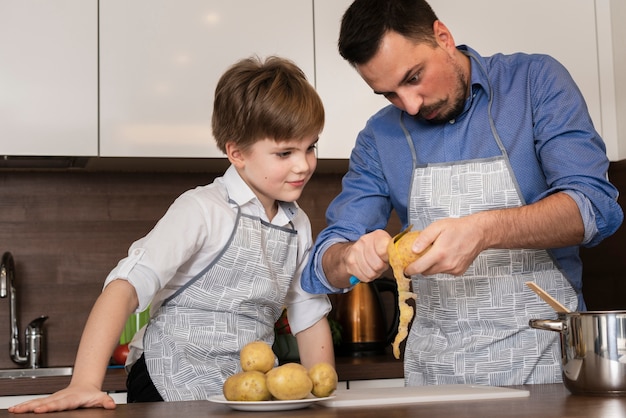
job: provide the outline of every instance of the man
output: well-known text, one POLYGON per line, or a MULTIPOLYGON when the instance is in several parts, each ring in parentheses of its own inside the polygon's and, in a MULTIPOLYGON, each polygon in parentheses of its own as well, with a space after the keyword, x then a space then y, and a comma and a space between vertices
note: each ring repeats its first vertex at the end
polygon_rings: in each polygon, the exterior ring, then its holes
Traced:
POLYGON ((616 199, 617 191, 607 180, 608 161, 604 144, 595 130, 580 91, 565 68, 549 56, 519 54, 482 57, 469 46, 457 46, 451 33, 424 0, 356 0, 343 16, 338 49, 375 93, 384 95, 391 103, 371 118, 356 140, 341 192, 327 210, 328 227, 320 233, 302 281, 304 289, 314 292, 341 292, 349 290, 351 276, 369 283, 388 269, 387 245, 391 237, 383 230, 393 208, 404 226, 423 231, 411 247, 416 254, 431 246, 430 250, 404 270, 417 294, 416 313, 404 353, 406 385, 465 383, 500 385, 561 382, 558 334, 530 329, 528 319, 552 317, 554 313, 523 284, 533 280, 571 310, 583 310, 582 267, 578 252, 579 245, 592 246, 614 233, 624 218, 616 199))

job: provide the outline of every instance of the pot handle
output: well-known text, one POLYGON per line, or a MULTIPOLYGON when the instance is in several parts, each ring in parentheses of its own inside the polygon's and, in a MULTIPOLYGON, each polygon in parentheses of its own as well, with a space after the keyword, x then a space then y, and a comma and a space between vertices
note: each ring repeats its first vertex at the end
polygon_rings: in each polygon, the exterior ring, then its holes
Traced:
POLYGON ((532 328, 551 331, 560 332, 564 332, 567 328, 566 324, 562 321, 558 320, 542 319, 530 319, 529 322, 529 326, 532 328))

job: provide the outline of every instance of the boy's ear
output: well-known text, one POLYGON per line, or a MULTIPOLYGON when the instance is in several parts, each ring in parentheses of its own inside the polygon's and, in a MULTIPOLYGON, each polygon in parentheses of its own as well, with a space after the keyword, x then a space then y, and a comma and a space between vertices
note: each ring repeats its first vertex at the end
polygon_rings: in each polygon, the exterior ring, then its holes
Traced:
POLYGON ((242 150, 238 146, 238 145, 233 142, 227 142, 225 146, 227 158, 236 168, 241 168, 244 164, 244 154, 242 150))

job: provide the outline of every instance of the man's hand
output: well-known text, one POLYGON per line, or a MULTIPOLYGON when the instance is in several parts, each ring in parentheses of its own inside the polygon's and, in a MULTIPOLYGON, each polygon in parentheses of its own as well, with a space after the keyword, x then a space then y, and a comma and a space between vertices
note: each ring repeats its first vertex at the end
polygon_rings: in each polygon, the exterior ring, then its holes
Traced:
POLYGON ((421 274, 428 275, 439 273, 446 273, 458 276, 462 275, 469 267, 474 260, 485 248, 485 242, 481 232, 477 227, 474 220, 471 216, 462 218, 447 218, 434 222, 422 231, 413 244, 412 250, 416 253, 420 253, 432 243, 432 248, 405 269, 405 275, 421 274))
POLYGON ((325 273, 328 279, 333 286, 342 288, 350 286, 349 279, 352 275, 363 282, 369 282, 378 278, 389 268, 388 264, 387 245, 392 238, 385 230, 376 230, 372 232, 364 235, 354 242, 336 244, 330 247, 325 253, 323 257, 323 265, 325 273))
POLYGON ((432 248, 416 261, 408 266, 405 271, 406 275, 421 274, 430 275, 438 273, 446 273, 459 276, 465 272, 481 251, 491 248, 519 249, 523 248, 546 249, 581 244, 584 234, 584 227, 578 206, 570 196, 562 192, 548 196, 535 203, 519 207, 481 212, 461 218, 448 218, 435 221, 423 230, 413 244, 413 251, 419 253, 432 244, 432 248))

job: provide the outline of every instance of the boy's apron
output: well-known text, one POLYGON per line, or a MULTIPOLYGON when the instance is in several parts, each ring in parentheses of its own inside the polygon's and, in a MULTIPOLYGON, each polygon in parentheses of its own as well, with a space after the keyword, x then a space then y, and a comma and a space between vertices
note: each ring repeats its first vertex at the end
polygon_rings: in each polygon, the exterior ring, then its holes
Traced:
POLYGON ((260 340, 272 344, 274 336, 274 324, 281 314, 288 289, 296 269, 297 255, 297 231, 279 227, 262 221, 258 218, 239 214, 233 233, 227 245, 214 262, 164 302, 148 326, 144 338, 144 354, 151 379, 165 401, 206 399, 210 396, 222 394, 223 383, 231 375, 240 371, 239 354, 242 347, 251 341, 260 340))
MULTIPOLYGON (((482 252, 461 277, 445 274, 429 276, 416 275, 412 277, 412 289, 417 295, 415 316, 405 349, 405 380, 407 385, 446 384, 481 384, 495 386, 562 382, 559 335, 530 328, 528 324, 530 318, 556 318, 555 312, 524 285, 525 281, 534 281, 571 310, 577 310, 578 300, 576 292, 558 268, 547 250, 518 249, 489 249, 482 252)), ((502 155, 491 158, 419 166, 413 142, 401 118, 401 124, 412 152, 414 169, 408 207, 409 222, 415 230, 421 230, 436 220, 450 217, 456 218, 487 210, 518 207, 524 204, 509 163, 508 157, 493 123, 489 106, 488 114, 493 134, 502 155)))

